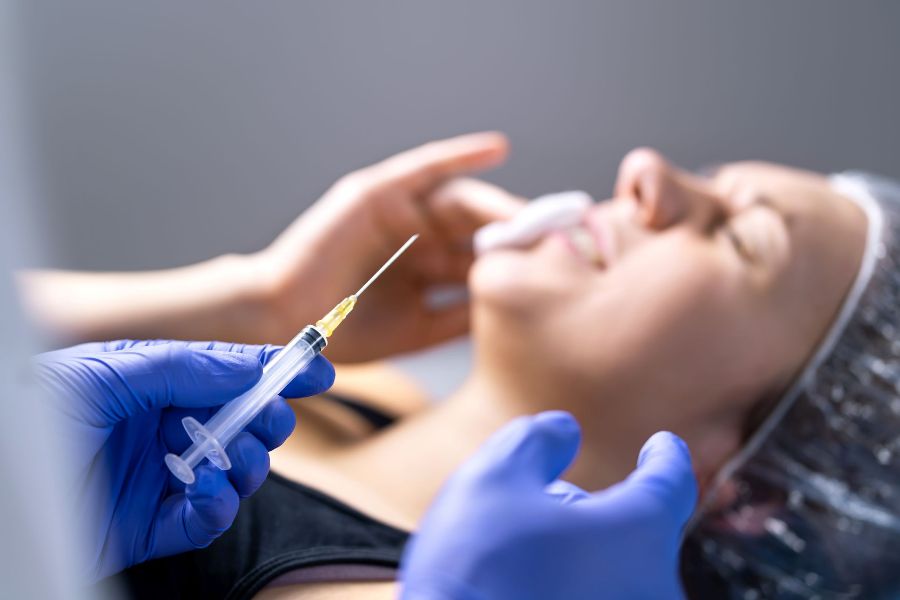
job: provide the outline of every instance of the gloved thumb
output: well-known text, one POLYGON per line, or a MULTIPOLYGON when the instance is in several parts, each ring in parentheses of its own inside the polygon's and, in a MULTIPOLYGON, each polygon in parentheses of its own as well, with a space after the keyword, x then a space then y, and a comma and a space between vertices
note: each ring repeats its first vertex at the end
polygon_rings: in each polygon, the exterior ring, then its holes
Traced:
POLYGON ((569 466, 576 456, 580 443, 580 427, 572 415, 561 411, 549 411, 533 416, 519 417, 494 434, 467 465, 474 476, 497 478, 542 488, 559 477, 569 466))
POLYGON ((629 477, 625 485, 634 492, 642 490, 663 500, 673 518, 682 525, 691 515, 696 505, 698 494, 697 482, 693 471, 689 450, 686 443, 681 438, 670 432, 660 431, 650 437, 640 451, 636 469, 629 477))

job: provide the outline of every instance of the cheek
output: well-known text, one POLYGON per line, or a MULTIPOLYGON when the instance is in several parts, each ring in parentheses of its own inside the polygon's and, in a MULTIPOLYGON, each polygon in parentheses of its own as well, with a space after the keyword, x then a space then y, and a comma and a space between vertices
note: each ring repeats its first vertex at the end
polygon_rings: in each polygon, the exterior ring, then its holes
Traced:
POLYGON ((657 250, 637 253, 615 273, 611 272, 607 283, 612 292, 604 298, 605 315, 598 315, 598 327, 581 331, 585 344, 603 349, 600 360, 594 363, 602 366, 601 376, 627 392, 630 398, 655 398, 654 403, 663 411, 686 422, 700 420, 726 403, 736 406, 757 389, 762 390, 772 376, 765 339, 770 332, 765 307, 742 275, 714 254, 683 248, 661 247, 657 250), (615 293, 618 288, 627 293, 615 293))
POLYGON ((608 272, 605 283, 609 293, 603 298, 604 313, 596 316, 606 325, 604 333, 597 340, 607 339, 609 343, 639 354, 653 354, 669 346, 677 347, 681 350, 701 351, 707 341, 728 334, 734 322, 740 320, 745 293, 741 280, 718 256, 707 251, 701 246, 695 247, 685 244, 666 244, 660 243, 637 250, 608 272))
POLYGON ((622 345, 637 354, 641 363, 652 368, 666 384, 677 384, 674 389, 698 383, 711 387, 716 382, 733 378, 737 370, 746 367, 748 346, 746 323, 750 320, 750 307, 744 304, 746 299, 734 285, 725 278, 716 276, 715 270, 703 274, 700 269, 676 269, 660 275, 656 282, 645 284, 643 293, 629 309, 629 321, 633 322, 633 329, 623 332, 622 345))

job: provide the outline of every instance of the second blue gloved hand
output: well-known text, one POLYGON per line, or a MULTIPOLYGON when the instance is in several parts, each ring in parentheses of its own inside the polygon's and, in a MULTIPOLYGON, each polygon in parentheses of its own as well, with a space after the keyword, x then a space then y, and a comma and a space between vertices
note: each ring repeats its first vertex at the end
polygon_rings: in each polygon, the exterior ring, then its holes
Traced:
POLYGON ((558 478, 574 459, 581 439, 578 424, 568 413, 550 412, 515 420, 489 440, 482 449, 451 478, 428 513, 405 554, 402 571, 403 600, 517 600, 561 598, 579 600, 602 598, 621 600, 665 600, 683 598, 677 572, 681 532, 696 503, 697 490, 687 447, 677 436, 663 431, 651 437, 640 453, 637 468, 625 481, 592 495, 558 478))
MULTIPOLYGON (((252 387, 261 376, 262 366, 278 352, 278 347, 199 342, 120 341, 100 344, 87 344, 38 356, 36 368, 39 379, 61 417, 59 432, 70 459, 65 465, 72 470, 72 502, 88 541, 85 559, 88 579, 98 579, 145 560, 206 546, 230 526, 238 510, 239 499, 253 493, 265 481, 269 466, 268 452, 284 442, 296 422, 292 410, 281 397, 274 400, 226 448, 233 467, 225 472, 205 462, 196 469, 197 480, 187 487, 171 476, 163 461, 165 453, 185 451, 190 442, 180 422, 188 414, 204 423, 223 404, 252 387)), ((309 396, 326 390, 334 380, 334 369, 321 355, 282 392, 287 397, 309 396)))

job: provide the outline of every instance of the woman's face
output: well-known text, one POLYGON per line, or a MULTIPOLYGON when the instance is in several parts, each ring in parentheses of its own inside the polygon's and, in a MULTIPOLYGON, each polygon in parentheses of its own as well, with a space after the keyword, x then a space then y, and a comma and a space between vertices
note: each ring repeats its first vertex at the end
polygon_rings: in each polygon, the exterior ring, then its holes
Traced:
POLYGON ((781 393, 823 337, 856 273, 865 244, 866 218, 858 206, 834 192, 821 175, 763 163, 727 164, 705 178, 675 168, 653 150, 634 150, 622 161, 613 199, 598 204, 588 212, 580 232, 551 234, 529 249, 497 251, 478 258, 469 280, 475 302, 474 329, 478 347, 478 368, 536 410, 550 406, 571 409, 583 424, 585 446, 582 456, 602 456, 602 466, 586 461, 572 473, 585 484, 602 485, 618 479, 630 470, 639 447, 652 432, 667 428, 685 437, 692 449, 701 483, 738 447, 750 409, 761 400, 781 393))

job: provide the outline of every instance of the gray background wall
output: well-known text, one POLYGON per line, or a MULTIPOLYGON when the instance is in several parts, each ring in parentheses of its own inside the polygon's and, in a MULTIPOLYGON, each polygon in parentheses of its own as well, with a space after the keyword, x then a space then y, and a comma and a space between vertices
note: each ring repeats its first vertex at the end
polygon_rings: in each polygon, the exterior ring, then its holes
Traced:
POLYGON ((60 266, 109 269, 172 266, 230 251, 248 251, 261 247, 342 173, 431 138, 486 128, 508 132, 514 149, 510 164, 488 177, 525 195, 581 187, 601 197, 611 188, 618 159, 632 146, 653 144, 687 167, 736 158, 763 158, 823 170, 861 167, 900 177, 900 3, 811 0, 748 2, 641 0, 579 1, 575 0, 236 2, 123 2, 119 0, 21 1, 18 7, 38 148, 44 164, 43 180, 50 203, 47 218, 60 266))

